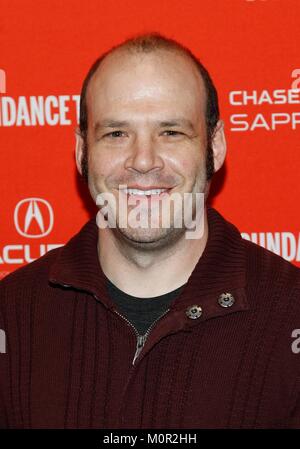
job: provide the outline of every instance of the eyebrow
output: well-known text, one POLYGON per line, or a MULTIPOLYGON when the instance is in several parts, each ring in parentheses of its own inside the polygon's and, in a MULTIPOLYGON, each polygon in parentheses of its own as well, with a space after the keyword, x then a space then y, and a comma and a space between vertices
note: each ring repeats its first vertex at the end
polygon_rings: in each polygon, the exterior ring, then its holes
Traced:
MULTIPOLYGON (((130 126, 130 122, 123 120, 124 121, 109 119, 104 119, 106 120, 98 121, 94 126, 94 132, 96 133, 100 130, 106 128, 118 128, 123 127, 130 126)), ((160 121, 155 122, 158 126, 162 128, 169 127, 183 126, 189 128, 194 131, 194 127, 191 121, 187 119, 183 118, 173 118, 175 119, 171 119, 160 121)))
POLYGON ((159 122, 159 126, 162 127, 171 127, 182 126, 192 129, 190 130, 194 130, 194 126, 190 120, 184 118, 181 118, 177 119, 172 119, 165 121, 159 122))
POLYGON ((121 121, 106 119, 107 120, 98 121, 94 126, 94 131, 96 132, 99 130, 103 128, 116 128, 120 127, 129 126, 129 122, 127 121, 121 121))

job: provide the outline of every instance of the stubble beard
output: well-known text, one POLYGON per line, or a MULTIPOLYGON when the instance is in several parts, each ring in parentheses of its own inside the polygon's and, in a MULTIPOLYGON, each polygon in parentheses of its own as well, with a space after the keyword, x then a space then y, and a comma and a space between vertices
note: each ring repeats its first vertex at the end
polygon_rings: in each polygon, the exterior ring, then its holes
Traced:
MULTIPOLYGON (((116 239, 128 244, 137 249, 144 250, 154 250, 170 246, 184 237, 186 230, 183 219, 182 220, 183 225, 180 227, 175 227, 173 222, 171 222, 169 227, 164 227, 160 226, 157 228, 134 228, 129 225, 126 227, 119 227, 119 218, 117 214, 116 219, 116 227, 109 230, 113 232, 116 239)), ((206 194, 206 187, 212 176, 214 171, 213 156, 213 152, 210 144, 208 144, 204 166, 195 181, 192 192, 196 193, 206 194)), ((82 175, 86 183, 89 184, 87 151, 88 151, 87 145, 85 146, 84 157, 82 163, 82 175)), ((193 204, 193 210, 192 217, 195 219, 196 210, 193 204)))
MULTIPOLYGON (((184 202, 184 195, 181 193, 181 210, 174 215, 174 207, 171 200, 171 204, 167 211, 170 211, 170 222, 168 227, 162 226, 162 207, 169 207, 165 204, 160 204, 159 209, 159 219, 157 227, 151 227, 151 216, 152 210, 150 205, 146 215, 148 228, 130 226, 130 220, 125 220, 127 224, 125 227, 120 226, 120 217, 116 213, 116 227, 110 229, 116 239, 121 243, 143 251, 152 250, 159 250, 164 248, 173 246, 177 241, 184 239, 187 229, 184 217, 184 210, 186 206, 184 202), (177 226, 179 222, 180 227, 177 226)), ((205 169, 202 169, 195 182, 192 188, 192 192, 186 192, 192 194, 193 201, 191 216, 192 220, 200 220, 196 215, 197 211, 196 206, 196 193, 204 194, 207 183, 205 173, 205 169)), ((131 209, 128 206, 128 213, 131 209)), ((128 219, 128 215, 124 218, 128 219)))

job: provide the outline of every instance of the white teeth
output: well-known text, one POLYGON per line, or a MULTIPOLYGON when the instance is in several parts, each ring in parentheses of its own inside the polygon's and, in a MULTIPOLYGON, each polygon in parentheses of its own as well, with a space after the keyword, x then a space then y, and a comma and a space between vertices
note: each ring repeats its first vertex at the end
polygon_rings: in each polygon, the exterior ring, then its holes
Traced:
POLYGON ((127 189, 123 189, 123 192, 128 194, 141 195, 152 195, 159 194, 167 190, 168 189, 160 189, 142 190, 129 188, 127 189))

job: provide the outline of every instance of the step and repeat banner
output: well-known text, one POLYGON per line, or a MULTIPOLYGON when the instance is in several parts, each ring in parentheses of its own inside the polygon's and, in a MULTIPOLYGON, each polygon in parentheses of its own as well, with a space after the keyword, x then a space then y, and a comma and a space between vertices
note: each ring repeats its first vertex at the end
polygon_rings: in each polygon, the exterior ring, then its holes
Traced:
POLYGON ((225 167, 215 176, 209 202, 240 229, 242 236, 275 252, 300 267, 300 218, 299 207, 300 185, 299 179, 300 165, 300 0, 116 0, 112 1, 96 0, 0 0, 0 152, 1 200, 0 225, 0 278, 41 256, 51 249, 64 244, 97 211, 90 198, 87 189, 76 172, 74 155, 75 131, 78 121, 81 84, 92 62, 103 52, 127 38, 139 33, 155 31, 177 40, 191 49, 209 70, 218 90, 222 117, 225 123, 228 152, 225 167))

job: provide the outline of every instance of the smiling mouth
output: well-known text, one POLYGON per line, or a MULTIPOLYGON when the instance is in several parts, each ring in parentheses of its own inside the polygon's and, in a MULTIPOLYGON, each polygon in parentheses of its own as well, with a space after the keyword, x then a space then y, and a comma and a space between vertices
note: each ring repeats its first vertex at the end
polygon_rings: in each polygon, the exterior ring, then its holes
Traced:
POLYGON ((148 197, 157 197, 161 196, 165 193, 167 193, 172 189, 166 188, 161 188, 145 189, 129 188, 121 189, 122 193, 129 195, 128 196, 148 197))

